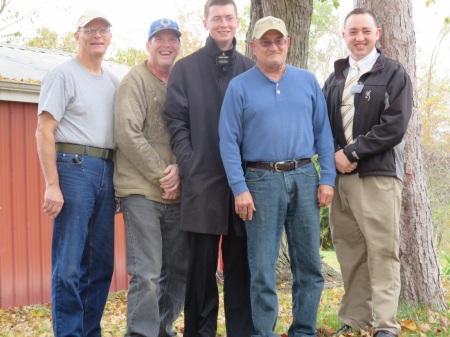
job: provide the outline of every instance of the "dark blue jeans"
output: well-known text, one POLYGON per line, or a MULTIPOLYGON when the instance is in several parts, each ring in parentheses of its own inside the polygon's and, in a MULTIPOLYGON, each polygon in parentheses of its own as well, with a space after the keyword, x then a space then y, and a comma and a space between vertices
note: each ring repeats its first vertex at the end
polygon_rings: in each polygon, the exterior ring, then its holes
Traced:
POLYGON ((283 228, 285 228, 288 244, 292 275, 293 273, 292 292, 293 304, 292 308, 293 320, 288 332, 288 337, 295 337, 316 336, 316 325, 317 311, 324 282, 321 272, 321 264, 319 251, 320 243, 320 219, 317 194, 318 188, 318 177, 313 162, 292 171, 280 172, 247 168, 245 176, 248 187, 253 198, 256 210, 252 220, 246 222, 248 249, 248 257, 251 276, 251 301, 253 322, 257 333, 254 337, 273 337, 278 313, 278 300, 276 290, 276 263, 279 251, 283 228))
POLYGON ((114 265, 114 224, 115 206, 113 182, 113 161, 99 158, 78 155, 79 163, 72 162, 75 155, 57 152, 57 166, 61 188, 64 199, 64 204, 60 214, 54 220, 52 244, 52 312, 54 333, 56 337, 67 336, 77 336, 101 337, 101 332, 100 322, 109 291, 114 265))

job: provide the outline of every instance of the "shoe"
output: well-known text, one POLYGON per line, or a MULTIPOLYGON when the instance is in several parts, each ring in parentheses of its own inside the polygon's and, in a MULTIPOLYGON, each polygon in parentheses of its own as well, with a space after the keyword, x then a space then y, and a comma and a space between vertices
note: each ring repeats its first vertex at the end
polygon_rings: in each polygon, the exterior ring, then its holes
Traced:
POLYGON ((334 337, 338 337, 344 334, 350 333, 352 332, 352 328, 351 327, 347 325, 343 325, 340 329, 336 331, 336 333, 332 336, 334 337))
POLYGON ((375 333, 374 337, 399 337, 391 332, 384 330, 380 330, 375 333))

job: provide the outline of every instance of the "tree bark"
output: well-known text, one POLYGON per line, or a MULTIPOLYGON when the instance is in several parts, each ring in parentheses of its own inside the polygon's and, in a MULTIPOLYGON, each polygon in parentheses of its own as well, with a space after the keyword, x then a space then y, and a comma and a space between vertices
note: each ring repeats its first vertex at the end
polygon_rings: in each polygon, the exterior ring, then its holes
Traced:
MULTIPOLYGON (((291 45, 288 52, 287 63, 297 67, 306 68, 308 57, 309 35, 312 14, 313 12, 313 0, 251 0, 250 21, 250 25, 247 34, 247 41, 251 41, 251 36, 255 22, 261 18, 270 15, 281 19, 285 22, 291 41, 291 45)), ((246 45, 246 56, 253 57, 249 44, 246 45)))
POLYGON ((410 304, 418 304, 440 310, 446 309, 446 304, 434 241, 433 227, 431 219, 430 203, 427 190, 421 148, 420 136, 421 128, 417 106, 416 81, 416 46, 414 26, 412 16, 412 0, 381 0, 377 1, 367 0, 354 0, 355 7, 367 8, 374 12, 378 21, 378 25, 384 30, 379 43, 387 56, 398 61, 404 66, 411 77, 414 91, 413 104, 413 110, 406 137, 406 146, 404 155, 405 165, 405 172, 402 207, 400 222, 400 238, 401 280, 402 284, 400 300, 410 304))

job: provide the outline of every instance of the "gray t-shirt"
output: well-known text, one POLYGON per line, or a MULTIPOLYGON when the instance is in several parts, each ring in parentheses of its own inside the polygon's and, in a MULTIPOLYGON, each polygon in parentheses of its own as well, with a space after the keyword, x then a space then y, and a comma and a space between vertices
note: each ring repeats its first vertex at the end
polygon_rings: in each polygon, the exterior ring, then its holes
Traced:
POLYGON ((41 88, 38 107, 38 115, 45 111, 49 112, 59 123, 55 133, 55 141, 60 142, 93 146, 97 147, 114 149, 114 126, 113 117, 114 95, 119 82, 118 78, 109 71, 103 68, 103 74, 99 76, 94 75, 82 66, 75 57, 73 59, 55 68, 44 76, 41 88))

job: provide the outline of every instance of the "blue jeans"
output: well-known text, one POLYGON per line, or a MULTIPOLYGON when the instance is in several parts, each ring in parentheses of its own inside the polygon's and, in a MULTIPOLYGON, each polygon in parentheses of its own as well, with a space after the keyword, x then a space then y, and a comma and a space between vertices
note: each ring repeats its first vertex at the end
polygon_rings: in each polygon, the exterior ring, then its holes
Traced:
POLYGON ((100 323, 109 291, 114 265, 114 226, 115 204, 113 182, 113 161, 94 157, 78 155, 79 163, 72 162, 75 155, 57 152, 57 167, 61 189, 64 199, 64 204, 60 213, 54 220, 52 244, 52 312, 54 333, 56 337, 67 336, 78 336, 101 337, 100 323))
POLYGON ((126 240, 127 272, 131 276, 127 300, 127 336, 167 337, 176 336, 176 332, 172 327, 173 323, 179 316, 184 304, 188 255, 188 246, 187 233, 180 230, 180 204, 164 204, 149 200, 140 195, 132 195, 121 199, 121 205, 126 226, 126 240))
POLYGON ((321 263, 319 251, 320 245, 320 219, 317 195, 318 185, 318 176, 313 163, 308 163, 294 171, 280 172, 247 168, 245 175, 247 185, 253 198, 256 210, 252 220, 246 222, 248 246, 248 256, 251 275, 251 300, 253 321, 257 333, 256 337, 272 337, 276 336, 273 332, 277 321, 278 309, 278 300, 276 290, 276 263, 279 251, 282 232, 284 226, 287 236, 292 274, 293 274, 292 291, 293 307, 292 305, 293 321, 288 332, 288 337, 316 336, 316 328, 317 312, 324 281, 321 272, 321 263))

